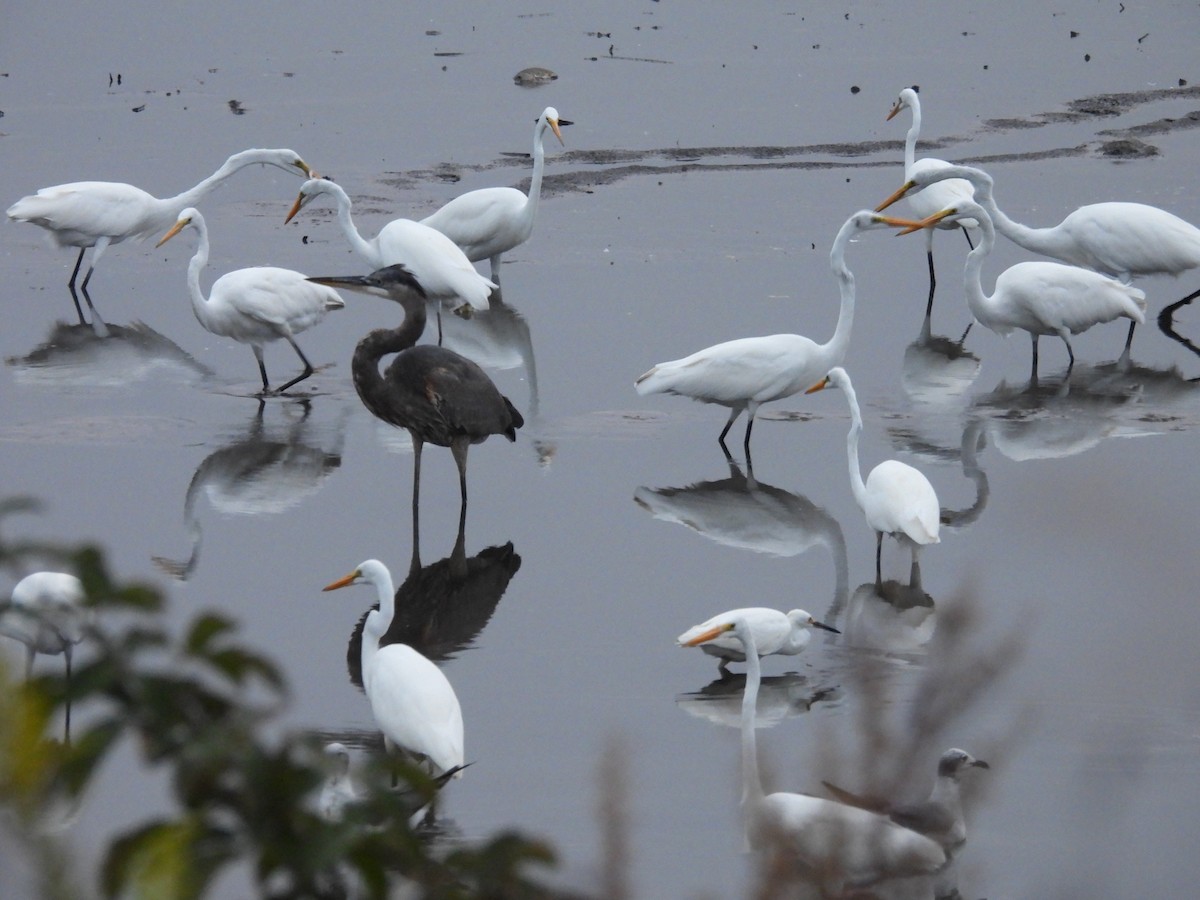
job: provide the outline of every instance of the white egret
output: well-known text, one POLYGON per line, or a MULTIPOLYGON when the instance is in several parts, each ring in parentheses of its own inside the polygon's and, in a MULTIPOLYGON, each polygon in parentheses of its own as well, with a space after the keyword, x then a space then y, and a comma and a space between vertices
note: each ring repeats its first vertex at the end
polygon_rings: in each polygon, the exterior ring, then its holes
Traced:
MULTIPOLYGON (((722 626, 719 633, 734 633, 742 642, 748 664, 742 711, 743 811, 750 843, 766 850, 776 846, 794 855, 798 862, 827 886, 860 885, 884 879, 933 873, 946 864, 947 854, 936 842, 885 817, 848 804, 802 794, 783 792, 765 793, 760 780, 754 722, 757 698, 761 681, 761 667, 751 624, 743 616, 722 626)), ((702 634, 692 641, 697 644, 706 639, 702 634)))
POLYGON ((376 723, 382 732, 389 752, 398 747, 430 762, 434 776, 464 765, 464 729, 461 709, 456 693, 447 678, 435 664, 408 645, 395 643, 380 648, 380 640, 390 626, 395 610, 393 581, 388 568, 380 561, 372 559, 363 562, 351 573, 325 587, 326 592, 357 584, 368 584, 376 589, 379 607, 367 615, 362 631, 361 660, 363 683, 376 723))
POLYGON ((144 239, 160 232, 171 225, 185 208, 193 206, 240 169, 257 164, 268 164, 311 178, 315 173, 294 151, 287 149, 250 149, 231 155, 217 171, 190 189, 174 196, 160 199, 130 184, 92 181, 63 184, 45 188, 14 203, 7 211, 8 218, 36 225, 46 230, 57 246, 81 248, 69 282, 72 292, 86 248, 93 248, 89 265, 81 286, 85 292, 95 267, 109 245, 134 237, 144 239))
POLYGON ((499 433, 515 442, 516 430, 524 425, 523 417, 477 364, 447 348, 433 345, 413 346, 427 323, 423 286, 403 265, 391 265, 364 276, 323 276, 310 279, 322 284, 387 298, 401 304, 406 314, 399 328, 373 330, 357 344, 352 360, 352 378, 360 398, 372 414, 389 424, 409 430, 414 446, 413 514, 415 527, 419 493, 421 454, 425 441, 450 448, 459 470, 461 502, 460 523, 465 516, 467 499, 466 470, 469 447, 499 433), (382 356, 398 354, 381 376, 378 368, 382 356))
POLYGON ((638 378, 635 383, 638 394, 668 393, 729 407, 731 413, 719 437, 719 442, 728 455, 724 439, 737 417, 745 410, 748 416, 743 449, 748 457, 751 431, 756 413, 761 404, 789 397, 808 388, 843 359, 849 342, 855 307, 854 277, 845 262, 845 247, 858 232, 885 227, 911 227, 905 220, 883 216, 864 210, 853 214, 841 227, 830 250, 831 267, 839 283, 841 301, 839 315, 833 336, 822 345, 795 333, 737 339, 712 346, 677 360, 659 363, 638 378))
POLYGON ((462 250, 449 238, 435 229, 410 219, 396 219, 390 222, 372 239, 365 239, 354 226, 351 216, 352 202, 345 190, 335 183, 324 178, 315 178, 305 182, 285 221, 289 222, 307 204, 322 194, 331 195, 337 203, 338 219, 344 234, 353 249, 375 270, 401 263, 420 283, 427 297, 453 309, 465 304, 474 309, 488 309, 491 290, 497 286, 478 273, 462 250))
POLYGON ((0 605, 0 633, 13 638, 27 646, 26 678, 31 675, 35 654, 64 655, 67 679, 70 679, 73 647, 82 640, 84 629, 90 619, 90 611, 82 605, 85 596, 82 584, 76 576, 68 573, 41 571, 23 577, 13 589, 10 602, 0 605))
MULTIPOLYGON (((984 208, 992 220, 995 230, 1024 249, 1116 278, 1127 283, 1136 276, 1161 274, 1178 275, 1200 266, 1200 228, 1158 207, 1132 202, 1102 202, 1081 206, 1053 227, 1032 227, 1013 221, 996 204, 993 193, 994 180, 986 171, 971 166, 952 166, 935 172, 921 173, 909 180, 880 206, 880 211, 898 199, 946 178, 962 178, 970 182, 974 190, 974 200, 984 208)), ((1175 310, 1200 296, 1199 290, 1164 308, 1159 317, 1160 325, 1168 326, 1175 310)), ((1127 356, 1135 328, 1140 320, 1131 321, 1123 353, 1127 356)))
POLYGON ((938 762, 936 778, 930 794, 926 800, 912 803, 893 803, 880 799, 864 797, 838 787, 827 781, 821 782, 837 800, 887 816, 895 823, 929 837, 948 849, 961 845, 966 840, 967 832, 962 806, 960 784, 962 775, 971 768, 990 769, 989 764, 958 748, 951 748, 942 754, 938 762))
POLYGON ((719 668, 725 672, 729 661, 746 661, 743 642, 728 630, 728 626, 740 619, 744 620, 752 631, 758 655, 797 655, 809 644, 813 627, 839 634, 839 629, 818 621, 806 610, 794 609, 786 613, 775 609, 758 607, 736 609, 724 612, 687 630, 676 639, 680 646, 699 646, 702 651, 720 659, 719 668))
MULTIPOLYGON (((912 181, 922 175, 950 166, 946 160, 930 157, 916 158, 915 152, 922 124, 921 106, 917 90, 907 87, 900 94, 887 117, 889 121, 904 109, 912 110, 912 123, 906 137, 904 156, 905 180, 912 181)), ((972 184, 964 179, 946 179, 930 183, 926 188, 905 195, 916 218, 924 219, 963 200, 972 200, 972 184)), ((930 319, 936 284, 936 279, 933 258, 933 231, 929 229, 926 233, 926 248, 929 277, 929 290, 926 313, 926 322, 930 319)), ((961 227, 969 245, 973 248, 968 228, 977 228, 977 223, 965 219, 950 223, 940 223, 939 228, 952 229, 961 227)))
POLYGON ((525 242, 531 235, 538 206, 544 166, 544 136, 548 129, 563 143, 560 127, 573 123, 560 119, 556 108, 547 107, 535 122, 533 146, 533 169, 528 195, 513 187, 493 187, 471 191, 454 198, 420 222, 444 234, 460 247, 470 261, 490 260, 491 280, 499 286, 502 254, 525 242))
POLYGON ((855 391, 849 375, 843 368, 836 367, 806 392, 812 393, 832 386, 844 390, 853 420, 846 440, 851 486, 855 499, 877 537, 876 562, 876 583, 881 583, 881 552, 883 535, 887 534, 911 547, 913 580, 917 577, 919 551, 924 545, 939 543, 940 505, 932 485, 920 471, 897 460, 885 460, 873 468, 864 483, 861 475, 858 448, 863 422, 855 391))
POLYGON ((297 343, 294 336, 319 323, 329 311, 344 308, 344 302, 334 289, 309 282, 303 273, 276 267, 249 267, 226 273, 214 282, 206 300, 200 286, 200 273, 209 259, 209 238, 204 218, 195 208, 183 210, 179 219, 159 242, 160 246, 189 226, 199 234, 198 248, 188 265, 188 287, 194 314, 202 326, 213 334, 227 337, 251 347, 259 367, 264 394, 281 393, 313 374, 313 367, 297 343), (263 358, 263 345, 279 339, 287 340, 304 364, 303 372, 274 391, 270 388, 263 358))
POLYGON ((1144 322, 1145 296, 1141 290, 1089 269, 1047 261, 1026 261, 1010 267, 997 277, 992 295, 985 295, 981 280, 983 259, 991 252, 995 241, 994 227, 987 211, 974 201, 965 201, 924 221, 928 224, 953 216, 970 216, 980 223, 982 233, 979 245, 968 254, 964 274, 968 307, 978 322, 999 334, 1007 335, 1017 328, 1027 331, 1032 339, 1032 379, 1036 381, 1038 362, 1038 340, 1041 335, 1056 335, 1064 341, 1069 355, 1068 373, 1075 360, 1070 335, 1085 332, 1093 326, 1125 317, 1135 324, 1144 322))
POLYGON ((321 787, 317 802, 317 810, 323 819, 330 822, 337 822, 343 820, 345 808, 362 800, 362 793, 351 770, 351 759, 349 749, 339 741, 326 744, 323 753, 328 762, 329 771, 321 787))

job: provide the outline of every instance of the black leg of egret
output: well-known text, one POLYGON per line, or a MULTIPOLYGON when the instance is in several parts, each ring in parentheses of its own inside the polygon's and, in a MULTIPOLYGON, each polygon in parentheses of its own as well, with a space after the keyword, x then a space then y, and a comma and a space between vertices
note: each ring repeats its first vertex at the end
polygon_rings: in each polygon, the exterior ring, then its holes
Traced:
POLYGON ((1038 371, 1038 334, 1031 334, 1032 348, 1032 360, 1031 383, 1036 384, 1038 379, 1037 373, 1038 371))
POLYGON ((1173 316, 1176 310, 1191 303, 1200 296, 1200 290, 1198 290, 1165 307, 1158 316, 1158 326, 1165 335, 1181 344, 1194 353, 1200 356, 1200 348, 1174 330, 1173 325, 1173 316))
POLYGON ((257 345, 253 345, 252 350, 255 356, 261 376, 262 384, 262 394, 267 394, 271 393, 264 361, 262 347, 257 345))
POLYGON ((750 466, 750 442, 752 427, 754 423, 754 412, 748 412, 748 419, 744 439, 744 451, 747 461, 747 465, 750 466))
POLYGON ((82 312, 82 308, 79 301, 75 283, 82 261, 86 248, 81 248, 80 252, 73 270, 70 277, 68 285, 71 296, 76 309, 80 324, 85 325, 86 321, 82 312))
POLYGON ((883 532, 876 532, 877 539, 876 558, 876 588, 882 586, 881 567, 881 552, 883 536, 883 532))
POLYGON ((729 455, 728 450, 725 444, 725 439, 732 425, 742 410, 738 407, 734 407, 731 412, 730 416, 720 434, 718 440, 722 448, 725 452, 728 457, 729 455))
POLYGON ((298 376, 277 389, 276 393, 283 393, 296 384, 312 375, 315 371, 312 365, 294 339, 289 336, 285 336, 288 342, 296 352, 304 366, 304 371, 298 376))
POLYGON ((935 270, 931 244, 927 252, 927 260, 929 276, 929 291, 927 301, 926 318, 928 319, 931 315, 932 307, 936 285, 936 281, 935 270))
POLYGON ((1069 375, 1073 368, 1075 361, 1072 347, 1069 338, 1070 333, 1068 329, 1064 328, 1060 330, 1059 335, 1064 342, 1068 351, 1069 359, 1069 364, 1067 370, 1067 374, 1069 375))

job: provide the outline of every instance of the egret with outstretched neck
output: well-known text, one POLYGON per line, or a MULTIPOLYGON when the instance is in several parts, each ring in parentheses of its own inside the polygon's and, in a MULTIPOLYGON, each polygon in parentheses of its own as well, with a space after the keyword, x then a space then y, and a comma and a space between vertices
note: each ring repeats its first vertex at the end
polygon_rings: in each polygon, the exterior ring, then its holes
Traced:
POLYGON ((544 167, 544 136, 549 129, 563 145, 560 127, 573 124, 560 118, 555 108, 547 107, 535 122, 533 146, 533 167, 528 195, 513 187, 493 187, 470 191, 451 200, 421 222, 446 235, 462 250, 470 261, 490 260, 491 281, 500 285, 501 258, 504 253, 525 242, 531 235, 539 203, 544 167))
POLYGON ((639 394, 669 393, 731 408, 731 413, 717 440, 726 454, 725 437, 742 411, 748 415, 743 447, 749 459, 750 435, 759 406, 803 392, 843 359, 849 343, 855 308, 855 280, 845 261, 846 246, 855 235, 863 231, 887 227, 911 228, 915 223, 863 210, 852 215, 840 228, 830 253, 831 267, 840 287, 840 311, 833 336, 822 345, 795 333, 737 339, 712 346, 677 360, 659 363, 639 377, 634 384, 639 394))
POLYGON ((919 580, 919 554, 921 547, 939 542, 940 505, 932 485, 918 469, 896 460, 885 460, 873 468, 864 483, 861 473, 858 448, 863 422, 855 391, 848 373, 842 367, 835 367, 806 393, 813 393, 831 386, 839 388, 845 393, 851 414, 852 423, 847 438, 847 453, 852 493, 877 537, 876 562, 876 585, 881 584, 881 552, 883 535, 888 534, 911 548, 911 581, 919 580))

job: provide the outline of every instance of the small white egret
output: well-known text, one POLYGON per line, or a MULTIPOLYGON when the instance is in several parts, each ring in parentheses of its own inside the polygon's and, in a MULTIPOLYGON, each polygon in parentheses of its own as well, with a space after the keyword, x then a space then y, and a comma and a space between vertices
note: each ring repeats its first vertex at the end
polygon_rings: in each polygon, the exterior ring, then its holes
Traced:
POLYGON ((797 655, 809 644, 813 627, 839 634, 838 629, 818 621, 806 610, 794 609, 786 613, 775 609, 758 607, 736 609, 724 612, 687 630, 676 639, 680 646, 699 646, 702 651, 720 659, 719 668, 725 672, 729 661, 746 661, 743 642, 728 630, 728 626, 740 619, 744 619, 752 631, 758 655, 797 655))
POLYGON ((0 605, 0 633, 15 639, 27 646, 26 678, 31 675, 35 654, 64 655, 67 679, 71 677, 72 648, 82 640, 85 627, 90 620, 91 611, 82 605, 85 596, 82 584, 75 575, 60 572, 40 571, 23 577, 13 589, 10 602, 0 605))
POLYGON ((353 249, 375 270, 400 263, 417 278, 429 299, 439 301, 449 310, 465 305, 478 310, 488 309, 490 292, 496 285, 478 273, 462 250, 449 238, 435 229, 414 220, 401 218, 390 221, 374 238, 366 239, 358 231, 351 218, 352 202, 345 190, 329 179, 315 178, 305 182, 285 221, 289 222, 307 204, 322 194, 331 195, 337 203, 338 219, 344 234, 353 249))
MULTIPOLYGON (((916 158, 915 152, 922 124, 921 105, 917 91, 911 87, 902 90, 887 117, 889 121, 904 109, 911 109, 912 123, 906 137, 904 161, 905 180, 909 181, 951 165, 946 160, 930 157, 916 158)), ((916 218, 924 219, 963 200, 972 200, 972 184, 964 179, 946 179, 930 183, 925 189, 907 194, 906 198, 916 218)), ((929 289, 926 313, 926 321, 930 319, 936 284, 936 279, 933 258, 933 229, 926 232, 926 248, 929 277, 929 289)), ((969 244, 973 248, 968 230, 978 226, 974 221, 965 219, 950 223, 940 223, 938 227, 948 229, 961 228, 969 244)))
POLYGON ((95 267, 109 245, 134 237, 144 239, 160 232, 171 225, 185 208, 193 206, 236 172, 250 165, 267 164, 311 178, 315 173, 294 151, 287 149, 250 149, 231 155, 217 171, 190 189, 172 197, 160 199, 130 184, 111 182, 76 182, 45 188, 14 203, 7 211, 8 218, 33 224, 45 229, 58 246, 81 248, 69 282, 72 292, 87 247, 94 249, 81 286, 85 292, 95 267))
MULTIPOLYGON (((756 745, 755 712, 761 680, 761 667, 751 624, 743 617, 721 626, 720 633, 734 633, 742 642, 748 665, 742 708, 743 813, 750 842, 761 850, 777 847, 788 852, 826 887, 867 884, 878 880, 934 873, 946 863, 948 855, 938 843, 881 815, 835 801, 802 794, 783 792, 765 793, 760 780, 756 745)), ((701 634, 692 643, 706 640, 701 634)))
POLYGON ((836 786, 827 781, 821 782, 838 801, 885 815, 897 824, 929 837, 948 849, 961 845, 966 840, 967 832, 962 805, 960 785, 962 775, 971 768, 990 769, 989 764, 958 748, 951 748, 943 753, 939 759, 935 782, 929 797, 923 801, 911 803, 897 803, 861 796, 836 786))
POLYGON ((485 259, 490 261, 491 280, 499 286, 502 254, 525 242, 531 235, 538 207, 544 167, 544 137, 548 129, 563 143, 560 127, 573 124, 560 118, 555 108, 547 107, 535 122, 533 146, 533 169, 528 195, 513 187, 493 187, 471 191, 454 198, 420 222, 448 236, 473 263, 485 259))
POLYGON ((855 307, 854 277, 845 262, 845 248, 858 232, 886 227, 912 227, 912 223, 863 210, 852 215, 841 227, 834 241, 830 255, 831 267, 839 283, 840 311, 833 336, 822 345, 795 333, 737 339, 712 346, 677 360, 659 363, 636 379, 635 386, 639 394, 669 393, 731 408, 731 413, 719 437, 720 446, 728 453, 724 440, 733 423, 744 410, 748 415, 743 449, 748 458, 751 430, 760 404, 786 398, 805 390, 843 359, 849 342, 855 307))
POLYGON ((249 267, 228 272, 214 282, 206 300, 200 286, 200 273, 209 259, 209 239, 204 217, 195 209, 185 209, 178 220, 159 242, 160 246, 189 226, 199 234, 198 248, 188 265, 188 287, 194 314, 202 326, 213 334, 227 337, 251 347, 259 367, 263 394, 282 393, 314 373, 313 367, 297 343, 294 336, 319 323, 329 311, 344 308, 344 302, 335 290, 309 281, 302 273, 278 267, 249 267), (274 391, 270 388, 263 358, 263 344, 280 339, 287 340, 304 364, 303 372, 274 391))
POLYGON ((897 460, 885 460, 873 468, 864 483, 859 462, 858 445, 863 426, 862 416, 850 376, 843 368, 836 367, 806 392, 812 393, 831 386, 842 389, 846 396, 852 420, 847 439, 847 451, 852 492, 877 538, 876 561, 876 583, 881 583, 881 552, 883 535, 887 534, 911 547, 913 580, 917 578, 919 551, 924 545, 939 543, 940 505, 932 485, 920 471, 897 460))
POLYGON ((1068 373, 1075 361, 1070 335, 1084 332, 1093 326, 1125 317, 1138 324, 1144 321, 1145 292, 1098 272, 1076 266, 1046 261, 1026 261, 1010 267, 997 277, 992 295, 984 294, 981 278, 982 263, 994 246, 995 230, 987 210, 973 201, 966 201, 925 220, 928 225, 948 217, 969 216, 980 223, 982 234, 979 245, 968 254, 964 274, 968 308, 981 324, 1001 335, 1007 335, 1017 328, 1027 331, 1032 339, 1032 381, 1037 379, 1039 336, 1056 335, 1063 340, 1069 355, 1068 373))
MULTIPOLYGON (((967 179, 974 189, 974 200, 984 208, 992 220, 995 230, 1024 249, 1116 278, 1127 283, 1137 276, 1163 274, 1176 276, 1200 266, 1200 228, 1169 212, 1150 205, 1130 202, 1102 202, 1080 206, 1053 227, 1032 227, 1013 221, 996 204, 993 194, 994 181, 986 171, 971 166, 951 166, 941 170, 917 174, 877 208, 882 210, 900 198, 946 178, 967 179)), ((1159 316, 1160 324, 1168 325, 1175 310, 1200 296, 1200 289, 1165 307, 1159 316)), ((1123 353, 1127 357, 1137 321, 1131 321, 1123 353)))
POLYGON ((461 709, 456 693, 447 678, 435 664, 408 645, 396 643, 380 647, 379 642, 390 626, 395 611, 393 582, 389 570, 382 562, 373 559, 362 562, 354 571, 325 587, 326 592, 357 584, 367 584, 375 588, 379 606, 368 614, 363 626, 361 652, 363 685, 376 723, 382 732, 389 751, 397 747, 431 762, 434 776, 464 765, 464 729, 461 709))

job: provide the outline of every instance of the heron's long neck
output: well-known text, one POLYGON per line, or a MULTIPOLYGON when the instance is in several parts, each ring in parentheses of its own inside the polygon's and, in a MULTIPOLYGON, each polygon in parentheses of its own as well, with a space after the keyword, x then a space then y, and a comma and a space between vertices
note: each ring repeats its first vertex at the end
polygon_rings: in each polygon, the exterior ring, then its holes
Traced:
POLYGON ((911 176, 912 169, 915 164, 916 145, 919 139, 922 121, 922 116, 919 101, 914 101, 910 106, 912 117, 912 121, 906 136, 904 159, 906 178, 911 176))
POLYGON ((406 296, 400 300, 406 316, 400 326, 394 329, 379 329, 371 331, 356 346, 352 359, 352 378, 361 399, 372 411, 385 399, 386 383, 378 367, 383 356, 400 352, 414 346, 426 325, 426 312, 424 300, 414 297, 406 296))
POLYGON ((755 725, 757 697, 761 680, 761 665, 752 633, 747 628, 741 636, 747 667, 741 714, 742 745, 743 794, 742 801, 744 811, 749 812, 761 804, 765 796, 761 783, 758 762, 755 725))
POLYGON ((855 285, 854 276, 845 264, 845 249, 854 230, 848 223, 839 231, 831 251, 831 267, 838 282, 840 297, 840 304, 838 320, 833 334, 829 341, 819 346, 820 351, 825 355, 825 361, 821 368, 826 371, 841 363, 844 357, 849 343, 855 309, 855 285))
POLYGON ((859 440, 863 427, 863 422, 855 391, 852 385, 847 382, 844 387, 850 409, 852 422, 847 438, 847 449, 850 479, 852 491, 859 506, 865 510, 866 496, 866 489, 861 473, 858 450, 859 440))

